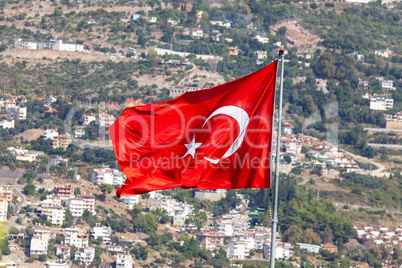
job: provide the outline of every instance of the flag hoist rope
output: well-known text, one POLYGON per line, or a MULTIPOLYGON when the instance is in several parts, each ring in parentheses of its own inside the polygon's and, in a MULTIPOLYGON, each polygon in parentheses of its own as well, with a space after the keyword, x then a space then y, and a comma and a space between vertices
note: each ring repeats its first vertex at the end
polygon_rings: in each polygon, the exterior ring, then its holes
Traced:
POLYGON ((275 170, 274 193, 274 201, 273 214, 271 234, 271 242, 270 263, 270 268, 275 268, 275 255, 276 241, 276 237, 278 218, 277 214, 278 206, 278 198, 279 176, 279 171, 280 149, 281 123, 282 113, 283 86, 284 62, 284 50, 282 49, 278 52, 281 59, 281 66, 280 89, 280 96, 278 110, 278 119, 277 132, 276 153, 275 170))

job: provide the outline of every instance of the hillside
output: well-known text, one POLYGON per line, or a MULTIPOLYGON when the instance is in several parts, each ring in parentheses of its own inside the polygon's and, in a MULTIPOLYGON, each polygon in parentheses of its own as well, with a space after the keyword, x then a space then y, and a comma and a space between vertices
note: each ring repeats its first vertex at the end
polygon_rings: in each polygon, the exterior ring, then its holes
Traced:
POLYGON ((174 188, 123 201, 114 196, 124 180, 111 146, 109 127, 121 114, 125 108, 173 99, 180 93, 205 89, 238 79, 262 68, 278 58, 278 48, 285 49, 284 87, 279 194, 279 237, 282 257, 278 258, 277 267, 360 267, 391 268, 386 263, 400 266, 402 262, 402 185, 402 131, 402 1, 376 1, 365 3, 332 1, 256 0, 227 1, 123 0, 46 0, 42 1, 2 0, 0 4, 0 165, 17 183, 11 186, 17 197, 8 202, 4 220, 10 220, 10 236, 0 241, 0 249, 3 259, 12 258, 20 265, 40 265, 65 258, 74 267, 98 267, 102 261, 114 266, 122 254, 134 262, 134 267, 227 267, 240 264, 244 268, 267 267, 267 258, 263 252, 270 240, 273 194, 270 189, 242 189, 216 194, 216 201, 198 199, 195 190, 174 188), (47 241, 49 248, 38 254, 30 252, 37 225, 50 227, 56 235, 47 241), (71 245, 71 255, 56 254, 54 246, 66 244, 67 230, 76 226, 89 244, 71 245), (86 198, 84 192, 94 203, 73 216, 71 202, 86 198), (69 184, 75 187, 69 197, 53 201, 56 188, 69 184), (91 233, 97 225, 105 227, 108 234, 100 238, 91 233), (94 251, 89 263, 79 256, 86 247, 94 251), (300 249, 299 243, 315 245, 316 254, 300 249), (61 222, 57 222, 46 209, 55 210, 61 222), (213 246, 202 239, 212 236, 213 246), (109 250, 109 246, 118 246, 121 251, 109 250))

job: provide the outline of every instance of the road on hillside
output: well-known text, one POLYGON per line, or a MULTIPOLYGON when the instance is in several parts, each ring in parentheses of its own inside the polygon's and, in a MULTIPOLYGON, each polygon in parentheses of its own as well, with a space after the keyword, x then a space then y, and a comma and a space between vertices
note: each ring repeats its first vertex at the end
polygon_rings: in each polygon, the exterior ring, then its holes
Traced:
POLYGON ((401 214, 401 212, 395 211, 391 211, 386 209, 376 208, 368 206, 354 205, 342 203, 333 202, 334 205, 338 207, 344 207, 345 205, 348 206, 353 209, 359 209, 361 208, 366 210, 373 211, 385 210, 387 212, 385 213, 396 214, 401 214))
POLYGON ((18 192, 22 199, 21 203, 18 204, 14 210, 14 211, 10 219, 9 220, 10 227, 11 227, 21 228, 25 226, 19 224, 17 221, 17 220, 19 217, 19 213, 21 208, 27 204, 27 198, 25 194, 23 192, 23 186, 17 185, 13 187, 18 192))
POLYGON ((375 132, 392 132, 390 131, 395 132, 402 132, 402 129, 393 129, 377 128, 364 128, 364 131, 375 132))
POLYGON ((371 143, 367 143, 367 145, 374 147, 382 147, 392 149, 402 149, 402 145, 390 144, 383 144, 371 143))
POLYGON ((377 168, 376 170, 372 171, 372 175, 380 175, 385 171, 386 167, 382 164, 374 161, 368 158, 362 156, 356 155, 352 153, 341 148, 340 149, 340 150, 353 158, 358 161, 366 163, 369 163, 376 166, 377 168))

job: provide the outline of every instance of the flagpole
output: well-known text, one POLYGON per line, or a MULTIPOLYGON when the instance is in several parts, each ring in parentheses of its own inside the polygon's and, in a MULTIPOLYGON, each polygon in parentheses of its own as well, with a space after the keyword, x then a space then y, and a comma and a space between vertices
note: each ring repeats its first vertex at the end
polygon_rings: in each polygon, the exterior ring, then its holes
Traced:
POLYGON ((281 59, 281 67, 280 90, 280 95, 278 111, 278 126, 277 131, 276 154, 275 171, 274 194, 274 203, 273 214, 271 234, 271 242, 270 263, 270 268, 275 268, 275 257, 276 237, 278 218, 277 216, 278 204, 279 168, 280 152, 281 123, 282 113, 283 86, 284 64, 284 49, 279 50, 279 55, 281 59))

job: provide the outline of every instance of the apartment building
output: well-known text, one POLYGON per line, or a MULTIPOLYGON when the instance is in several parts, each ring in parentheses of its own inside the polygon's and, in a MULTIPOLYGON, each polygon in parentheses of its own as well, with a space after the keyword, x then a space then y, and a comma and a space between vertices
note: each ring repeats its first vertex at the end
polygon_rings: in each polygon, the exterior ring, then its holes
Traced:
POLYGON ((96 124, 100 126, 103 126, 108 127, 113 124, 116 120, 115 116, 105 113, 100 113, 96 115, 96 124))
POLYGON ((95 255, 95 249, 91 247, 84 247, 86 248, 81 248, 81 249, 75 252, 74 259, 80 261, 85 265, 89 265, 93 262, 95 255))
POLYGON ((196 240, 200 247, 201 248, 209 251, 216 250, 214 249, 220 250, 224 245, 224 237, 225 236, 220 233, 213 231, 202 231, 196 234, 196 240))
POLYGON ((26 107, 8 107, 10 108, 6 108, 6 113, 8 121, 9 120, 24 120, 26 119, 27 109, 26 107))
POLYGON ((90 175, 91 182, 95 183, 96 184, 103 184, 103 183, 112 185, 116 185, 120 186, 124 184, 126 178, 124 174, 120 171, 116 169, 106 168, 108 167, 104 167, 100 168, 94 168, 91 172, 91 177, 90 175))
POLYGON ((33 236, 38 239, 45 241, 48 241, 54 237, 54 233, 51 228, 42 226, 35 226, 34 230, 34 234, 33 236))
POLYGON ((70 246, 74 245, 75 247, 79 248, 83 248, 88 247, 88 235, 84 234, 80 234, 78 229, 76 228, 66 228, 65 231, 65 237, 64 244, 70 246))
POLYGON ((83 115, 81 121, 82 119, 83 125, 90 125, 91 123, 96 121, 96 119, 95 115, 91 114, 92 115, 83 115))
MULTIPOLYGON (((288 260, 292 255, 293 257, 293 247, 290 243, 278 242, 276 243, 275 252, 275 259, 281 259, 288 260)), ((270 259, 270 254, 271 244, 269 243, 265 243, 263 246, 263 254, 264 258, 269 259, 270 259)))
POLYGON ((381 95, 376 95, 371 97, 370 100, 370 109, 375 110, 379 110, 381 111, 393 109, 394 99, 385 94, 379 94, 381 95))
POLYGON ((74 217, 80 217, 83 215, 84 209, 84 199, 80 198, 69 198, 66 203, 67 209, 71 212, 74 217))
POLYGON ((66 148, 72 143, 72 139, 70 137, 63 135, 58 135, 53 138, 52 147, 55 148, 66 148))
POLYGON ((34 237, 31 239, 30 250, 30 256, 35 255, 33 254, 40 255, 46 255, 47 253, 48 245, 48 241, 46 241, 36 237, 34 237))
POLYGON ((235 233, 245 231, 249 228, 250 217, 248 215, 244 215, 240 214, 236 211, 231 211, 231 213, 222 215, 217 219, 216 219, 214 223, 215 231, 216 231, 226 236, 233 236, 235 233))
POLYGON ((110 242, 111 238, 110 239, 112 231, 110 227, 104 226, 98 226, 98 225, 93 228, 92 236, 96 239, 97 239, 102 236, 103 242, 110 242))
POLYGON ((134 261, 131 254, 118 253, 116 257, 116 268, 133 268, 134 264, 134 261))
POLYGON ((52 224, 61 226, 63 224, 65 217, 65 211, 63 207, 59 206, 48 206, 46 207, 42 207, 42 212, 41 214, 44 219, 52 223, 52 224))
POLYGON ((0 222, 7 221, 8 204, 7 200, 5 199, 0 199, 0 222))
POLYGON ((228 242, 226 254, 226 257, 230 259, 245 259, 248 255, 249 257, 249 251, 247 248, 248 241, 233 238, 228 241, 228 242))
POLYGON ((55 253, 56 251, 56 256, 61 255, 64 257, 62 258, 69 260, 71 255, 71 248, 68 246, 64 245, 60 245, 56 244, 58 245, 54 245, 55 253))
POLYGON ((57 130, 51 129, 46 129, 44 132, 44 136, 42 136, 46 139, 53 140, 55 136, 58 136, 59 134, 57 130))
POLYGON ((2 185, 4 186, 0 186, 0 199, 4 199, 8 202, 11 203, 13 199, 13 188, 12 188, 8 185, 2 185))
POLYGON ((128 209, 132 209, 133 208, 135 204, 139 204, 139 195, 123 195, 125 196, 121 196, 120 198, 124 203, 128 209))
POLYGON ((74 185, 69 185, 69 184, 65 186, 55 187, 54 188, 54 192, 55 196, 61 197, 63 199, 68 198, 72 198, 75 196, 74 193, 75 188, 74 185))
POLYGON ((96 214, 95 207, 95 196, 91 194, 83 194, 78 197, 84 200, 83 209, 89 211, 94 215, 96 214))

